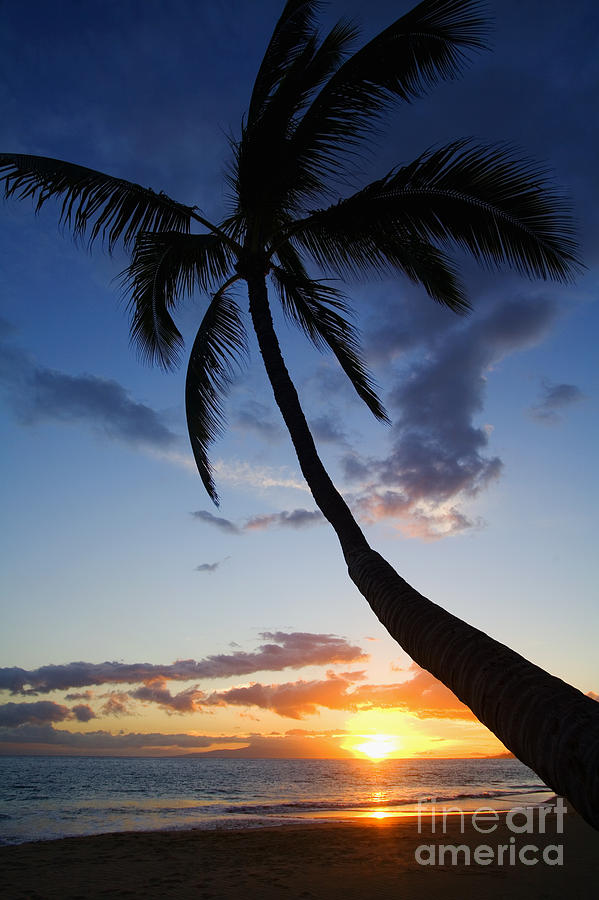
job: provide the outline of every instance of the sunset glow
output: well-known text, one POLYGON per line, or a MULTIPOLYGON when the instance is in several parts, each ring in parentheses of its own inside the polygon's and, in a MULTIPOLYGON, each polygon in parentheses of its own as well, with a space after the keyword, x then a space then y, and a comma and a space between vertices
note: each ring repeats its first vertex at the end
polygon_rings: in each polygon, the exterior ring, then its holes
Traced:
POLYGON ((385 758, 400 749, 401 743, 399 739, 393 736, 377 734, 377 735, 366 736, 366 740, 359 744, 354 745, 353 750, 363 754, 374 760, 379 760, 385 758))

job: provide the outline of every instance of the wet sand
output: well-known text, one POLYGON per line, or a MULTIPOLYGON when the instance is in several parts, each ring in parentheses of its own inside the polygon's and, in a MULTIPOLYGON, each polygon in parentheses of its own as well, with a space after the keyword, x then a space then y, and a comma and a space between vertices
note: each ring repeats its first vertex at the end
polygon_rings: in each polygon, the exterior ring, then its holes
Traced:
POLYGON ((431 834, 432 820, 422 818, 420 834, 416 818, 387 819, 235 831, 132 832, 30 843, 0 849, 0 889, 3 900, 92 900, 99 898, 141 898, 145 900, 219 898, 226 900, 363 900, 429 900, 437 897, 449 900, 479 897, 489 900, 535 900, 570 897, 580 900, 595 900, 599 895, 599 834, 570 812, 565 818, 563 833, 557 833, 557 817, 548 816, 545 833, 516 834, 507 827, 504 815, 489 834, 476 832, 468 815, 462 828, 459 816, 448 817, 445 835, 438 819, 435 834, 431 834), (439 865, 439 845, 462 845, 454 865, 451 850, 439 865), (547 850, 548 844, 562 849, 563 865, 548 865, 542 855, 555 862, 561 855, 559 849, 547 850), (538 863, 529 866, 518 857, 524 851, 524 859, 537 859, 538 863), (420 865, 416 860, 417 853, 434 865, 420 865), (504 845, 502 865, 498 863, 498 845, 504 845), (493 852, 489 863, 489 850, 479 850, 482 843, 493 852), (466 846, 470 851, 470 865, 466 864, 466 846), (473 857, 478 846, 479 862, 473 857))

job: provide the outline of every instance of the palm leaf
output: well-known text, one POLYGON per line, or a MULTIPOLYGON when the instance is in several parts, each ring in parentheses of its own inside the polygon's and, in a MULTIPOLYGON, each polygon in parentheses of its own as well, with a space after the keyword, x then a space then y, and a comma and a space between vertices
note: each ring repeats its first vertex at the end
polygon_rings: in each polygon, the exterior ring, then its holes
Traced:
POLYGON ((191 219, 195 217, 193 209, 173 200, 163 193, 156 193, 150 189, 88 168, 63 161, 44 157, 14 154, 0 154, 0 173, 4 173, 5 196, 20 199, 32 197, 37 213, 50 198, 61 198, 60 223, 71 229, 76 239, 88 234, 89 246, 99 237, 106 242, 110 251, 121 237, 126 248, 132 243, 138 233, 144 231, 169 231, 188 233, 191 219))
POLYGON ((311 279, 304 272, 292 249, 288 247, 279 251, 279 258, 285 260, 287 266, 273 266, 271 273, 278 291, 285 314, 303 330, 317 348, 322 351, 326 345, 331 349, 357 393, 378 420, 389 422, 389 418, 377 395, 375 384, 360 357, 359 335, 354 327, 348 320, 350 310, 343 296, 333 287, 311 279))
POLYGON ((230 261, 227 249, 217 235, 191 235, 174 232, 144 233, 137 236, 132 262, 123 274, 123 285, 130 295, 129 308, 131 312, 131 341, 137 345, 141 357, 151 363, 157 363, 167 370, 177 365, 183 345, 182 338, 169 312, 184 295, 189 295, 197 288, 206 293, 230 271, 230 261))
MULTIPOLYGON (((422 285, 431 298, 457 313, 463 313, 471 308, 453 263, 446 254, 427 240, 393 223, 384 222, 366 227, 364 221, 359 219, 350 226, 342 230, 329 227, 329 222, 320 220, 318 216, 314 214, 308 227, 294 236, 294 241, 307 250, 322 269, 345 279, 361 279, 374 273, 384 276, 397 271, 407 276, 412 282, 422 285)), ((323 220, 327 218, 325 210, 323 220)))
POLYGON ((299 199, 323 189, 308 169, 296 166, 297 159, 293 152, 291 139, 298 115, 313 93, 339 65, 357 32, 351 24, 341 21, 336 24, 320 44, 316 34, 307 37, 305 44, 294 60, 289 64, 263 110, 257 123, 248 118, 248 125, 242 129, 241 141, 234 145, 235 167, 231 182, 238 200, 238 208, 246 213, 259 209, 262 226, 265 219, 265 211, 272 210, 274 225, 279 224, 277 213, 286 212, 295 208, 299 199))
POLYGON ((468 312, 471 307, 453 261, 444 253, 428 241, 408 233, 404 230, 387 228, 384 233, 377 235, 376 250, 382 254, 381 262, 406 275, 413 283, 422 285, 432 299, 456 313, 461 314, 468 312))
POLYGON ((319 4, 314 0, 288 0, 277 23, 256 77, 248 111, 248 126, 253 126, 263 113, 271 95, 279 84, 288 68, 304 49, 307 42, 314 33, 314 13, 319 4))
POLYGON ((215 505, 219 504, 208 454, 209 445, 223 433, 225 422, 221 399, 230 385, 236 365, 241 364, 247 354, 247 343, 245 330, 238 305, 221 289, 215 295, 204 316, 193 345, 187 371, 185 394, 187 423, 193 453, 202 482, 215 505))
POLYGON ((492 268, 505 263, 526 276, 569 282, 579 267, 569 201, 552 186, 546 171, 530 160, 514 158, 512 149, 507 145, 481 146, 464 139, 423 154, 414 163, 396 172, 379 187, 378 202, 401 208, 401 215, 419 234, 446 242, 455 242, 484 264, 492 268), (424 215, 416 212, 424 205, 424 215))
POLYGON ((339 165, 338 154, 341 148, 349 149, 362 138, 373 119, 398 98, 408 102, 424 94, 440 81, 456 78, 463 69, 471 52, 485 48, 486 27, 481 14, 484 5, 477 0, 425 0, 389 26, 341 65, 315 99, 298 126, 293 140, 295 153, 305 167, 321 177, 337 170, 339 165))
POLYGON ((294 239, 307 249, 313 257, 328 267, 345 268, 348 272, 367 271, 369 253, 373 253, 372 268, 394 261, 387 258, 387 235, 405 235, 408 240, 420 243, 456 244, 487 266, 510 265, 522 274, 567 282, 579 266, 568 204, 551 186, 545 174, 529 161, 514 159, 509 148, 498 146, 485 147, 457 140, 435 151, 428 151, 411 164, 394 172, 327 210, 318 211, 293 228, 294 239))

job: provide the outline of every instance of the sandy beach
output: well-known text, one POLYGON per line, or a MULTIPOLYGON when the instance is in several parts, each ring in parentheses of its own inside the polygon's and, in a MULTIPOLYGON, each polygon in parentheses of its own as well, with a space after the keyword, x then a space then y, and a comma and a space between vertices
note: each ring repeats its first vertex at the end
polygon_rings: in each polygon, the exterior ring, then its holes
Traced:
POLYGON ((545 833, 513 834, 502 816, 491 833, 476 832, 468 815, 462 827, 459 816, 448 817, 444 834, 439 820, 433 835, 431 819, 422 819, 420 834, 416 818, 400 818, 237 831, 197 831, 121 833, 23 844, 0 849, 2 896, 5 900, 95 900, 99 898, 227 898, 264 898, 354 900, 371 897, 408 900, 438 896, 450 900, 472 896, 506 900, 573 897, 577 900, 596 899, 599 881, 599 834, 570 812, 565 818, 563 833, 559 833, 556 816, 548 816, 545 833), (440 846, 461 846, 455 863, 449 850, 440 865, 437 858, 440 846), (505 846, 503 863, 498 863, 498 845, 505 846), (415 860, 421 846, 420 858, 435 864, 422 866, 415 860), (554 862, 563 854, 563 864, 548 864, 543 857, 554 862), (527 865, 518 856, 539 860, 527 865), (471 864, 465 863, 467 846, 471 864))

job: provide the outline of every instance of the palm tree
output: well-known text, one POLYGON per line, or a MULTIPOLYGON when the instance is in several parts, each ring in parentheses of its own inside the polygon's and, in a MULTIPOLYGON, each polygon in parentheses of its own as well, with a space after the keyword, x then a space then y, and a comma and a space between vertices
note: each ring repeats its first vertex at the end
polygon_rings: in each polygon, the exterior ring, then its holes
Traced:
POLYGON ((207 450, 224 427, 222 401, 234 369, 244 356, 246 339, 241 310, 231 290, 238 281, 246 281, 250 315, 270 384, 315 501, 337 533, 351 577, 380 620, 412 658, 448 686, 503 743, 599 829, 599 708, 594 701, 418 594, 369 546, 359 526, 322 465, 280 349, 271 314, 268 287, 274 287, 285 313, 318 348, 330 348, 360 397, 379 421, 388 419, 362 358, 346 298, 329 282, 312 276, 314 270, 343 279, 375 272, 399 272, 421 285, 432 299, 460 314, 469 305, 448 250, 455 245, 489 267, 505 264, 528 276, 567 281, 577 269, 576 250, 566 205, 533 163, 515 158, 509 148, 458 141, 428 151, 357 192, 332 202, 332 183, 351 166, 359 144, 392 101, 416 99, 440 81, 456 77, 470 53, 485 47, 485 26, 477 0, 425 0, 355 52, 356 27, 341 20, 322 38, 313 20, 317 0, 288 0, 261 63, 228 175, 233 205, 219 224, 208 221, 196 206, 186 206, 161 193, 65 161, 14 154, 0 154, 6 196, 34 200, 37 210, 51 198, 61 199, 60 219, 77 236, 105 242, 110 250, 120 241, 133 255, 123 278, 130 297, 131 333, 143 358, 168 369, 179 362, 184 343, 171 314, 184 297, 198 290, 211 297, 190 352, 186 384, 187 423, 196 464, 209 496, 219 504, 207 450))

